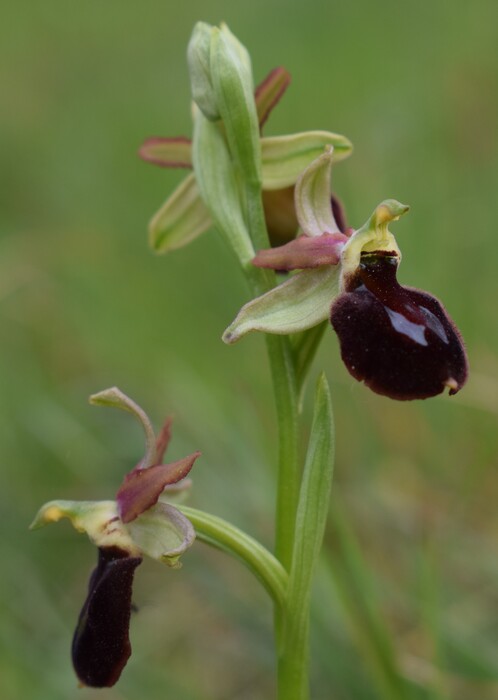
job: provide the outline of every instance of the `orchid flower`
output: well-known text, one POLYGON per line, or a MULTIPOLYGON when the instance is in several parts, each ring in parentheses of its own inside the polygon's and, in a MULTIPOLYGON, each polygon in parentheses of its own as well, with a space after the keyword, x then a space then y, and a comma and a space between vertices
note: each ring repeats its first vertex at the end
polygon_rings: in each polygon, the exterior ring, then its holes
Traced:
POLYGON ((189 481, 186 477, 200 453, 196 452, 180 460, 167 464, 161 463, 170 439, 171 420, 167 420, 156 439, 149 418, 139 406, 117 388, 111 388, 90 397, 91 404, 119 408, 133 414, 143 426, 146 438, 146 452, 139 464, 125 476, 114 500, 100 501, 76 501, 54 500, 41 507, 31 526, 32 530, 67 517, 78 532, 86 532, 99 551, 97 566, 90 578, 88 595, 80 614, 72 645, 72 658, 76 674, 83 685, 93 687, 110 687, 116 683, 131 653, 129 627, 132 604, 132 586, 135 570, 146 555, 177 569, 180 565, 179 557, 193 544, 195 533, 192 524, 180 511, 167 501, 175 492, 189 487, 189 481))
POLYGON ((299 270, 279 286, 247 303, 224 333, 223 340, 227 343, 234 343, 247 333, 256 330, 279 334, 298 333, 329 319, 339 338, 342 358, 349 372, 377 393, 399 400, 422 399, 439 394, 446 388, 454 395, 466 382, 468 368, 466 354, 461 336, 440 301, 426 292, 402 286, 395 279, 401 255, 395 239, 387 225, 407 212, 409 207, 394 200, 382 201, 361 229, 341 231, 330 206, 330 184, 333 152, 330 147, 303 172, 295 187, 295 208, 303 235, 280 247, 259 251, 252 262, 255 266, 290 271, 299 270))

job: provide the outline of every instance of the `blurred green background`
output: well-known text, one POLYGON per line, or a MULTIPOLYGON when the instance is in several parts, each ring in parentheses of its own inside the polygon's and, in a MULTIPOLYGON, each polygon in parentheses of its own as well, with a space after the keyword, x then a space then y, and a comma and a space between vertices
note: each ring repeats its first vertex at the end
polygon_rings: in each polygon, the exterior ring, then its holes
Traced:
MULTIPOLYGON (((327 334, 312 374, 324 367, 332 385, 337 425, 337 454, 334 493, 366 561, 359 601, 372 609, 389 634, 413 698, 490 700, 498 694, 497 442, 498 364, 496 220, 498 216, 498 3, 485 0, 283 2, 116 0, 76 2, 19 0, 4 7, 0 28, 2 103, 0 117, 0 452, 2 467, 1 509, 0 694, 4 700, 56 700, 98 698, 104 691, 78 690, 69 660, 70 640, 97 552, 66 523, 30 534, 26 529, 38 507, 49 498, 111 498, 123 475, 141 456, 142 434, 127 415, 89 407, 87 395, 115 384, 142 404, 158 424, 166 414, 175 414, 172 459, 201 448, 191 504, 227 517, 271 546, 274 491, 275 418, 262 338, 254 336, 228 349, 219 337, 249 293, 215 231, 166 258, 155 258, 147 248, 146 223, 182 175, 139 162, 136 151, 145 136, 190 134, 189 88, 184 50, 195 20, 226 21, 251 52, 256 82, 278 64, 292 72, 293 83, 264 131, 269 135, 316 128, 344 132, 355 143, 354 157, 336 167, 333 185, 345 204, 350 225, 359 226, 382 199, 392 196, 411 205, 410 214, 393 227, 404 255, 399 281, 429 290, 443 300, 465 336, 472 368, 468 385, 456 398, 399 404, 373 394, 350 378, 341 363, 334 333, 327 334)), ((132 638, 134 653, 119 684, 104 696, 113 699, 240 700, 271 698, 274 693, 271 608, 263 592, 241 565, 198 544, 186 556, 180 573, 148 562, 137 571, 132 638)), ((386 697, 377 682, 361 606, 344 604, 347 578, 331 524, 316 587, 312 656, 314 700, 375 700, 386 697)))

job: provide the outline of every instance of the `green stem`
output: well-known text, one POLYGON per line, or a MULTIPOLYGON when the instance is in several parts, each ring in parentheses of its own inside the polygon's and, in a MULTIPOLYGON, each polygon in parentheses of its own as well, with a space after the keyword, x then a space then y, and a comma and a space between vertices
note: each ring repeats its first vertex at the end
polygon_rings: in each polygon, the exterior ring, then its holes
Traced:
MULTIPOLYGON (((292 567, 297 510, 301 478, 299 455, 298 425, 299 399, 294 358, 290 339, 285 336, 266 335, 266 340, 277 415, 279 440, 277 497, 275 535, 275 551, 277 557, 288 572, 292 567)), ((309 603, 307 599, 298 610, 291 606, 275 610, 275 634, 278 660, 277 679, 279 700, 306 700, 308 696, 309 603), (306 624, 295 624, 305 616, 306 624), (288 630, 295 631, 291 636, 286 635, 288 630)), ((255 248, 263 248, 269 245, 261 196, 261 188, 255 185, 247 184, 245 189, 248 226, 255 248)), ((275 278, 266 271, 254 269, 245 271, 255 294, 261 294, 274 286, 275 278)))
POLYGON ((282 608, 285 602, 288 577, 287 573, 277 559, 260 543, 230 523, 218 517, 197 509, 182 505, 176 506, 192 523, 196 531, 197 538, 207 544, 232 555, 244 563, 258 579, 269 593, 278 607, 282 608))
POLYGON ((295 375, 289 343, 286 338, 267 336, 267 349, 272 377, 278 424, 279 442, 275 545, 276 555, 286 569, 290 570, 292 559, 296 512, 299 494, 300 472, 298 441, 298 398, 295 375))
MULTIPOLYGON (((299 495, 301 473, 299 461, 298 436, 298 392, 294 359, 290 339, 286 336, 266 335, 266 341, 274 392, 279 434, 278 474, 275 544, 276 556, 287 570, 291 568, 296 513, 299 495)), ((246 188, 246 198, 248 226, 255 248, 267 248, 269 244, 261 196, 260 186, 248 184, 246 188)), ((246 271, 249 282, 255 295, 263 294, 274 286, 276 276, 268 271, 252 267, 246 271)))

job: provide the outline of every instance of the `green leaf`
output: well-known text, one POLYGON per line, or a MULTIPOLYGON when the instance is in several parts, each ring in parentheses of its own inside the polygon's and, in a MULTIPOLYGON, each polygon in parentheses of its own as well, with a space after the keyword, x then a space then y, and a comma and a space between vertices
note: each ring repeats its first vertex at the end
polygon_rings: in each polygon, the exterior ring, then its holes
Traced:
POLYGON ((247 333, 255 330, 282 335, 301 331, 318 324, 329 317, 331 304, 337 293, 339 272, 339 266, 327 266, 315 269, 305 270, 292 276, 286 281, 263 295, 249 302, 242 308, 234 321, 226 330, 223 336, 223 341, 228 344, 233 344, 247 333))
POLYGON ((149 244, 155 252, 161 254, 183 247, 209 229, 213 225, 209 212, 201 198, 195 176, 193 173, 186 177, 169 197, 149 223, 149 244))
MULTIPOLYGON (((301 485, 295 527, 293 554, 288 586, 287 609, 284 632, 286 656, 285 661, 297 679, 302 678, 298 668, 308 663, 309 650, 308 645, 309 609, 313 576, 321 549, 329 505, 332 481, 334 454, 334 433, 331 398, 327 381, 323 373, 319 378, 315 395, 313 420, 301 485)), ((297 692, 295 697, 302 697, 297 692)))
POLYGON ((290 135, 271 137, 262 137, 261 142, 263 187, 268 190, 279 189, 295 184, 301 174, 313 161, 324 153, 324 149, 333 146, 333 151, 330 156, 331 162, 337 162, 349 156, 352 151, 352 144, 346 137, 332 132, 322 131, 310 131, 290 135))
POLYGON ((323 372, 318 379, 315 395, 313 419, 300 491, 299 503, 297 512, 294 551, 289 588, 289 602, 294 596, 301 597, 309 589, 314 570, 321 548, 329 506, 334 460, 334 431, 331 396, 327 380, 323 372))

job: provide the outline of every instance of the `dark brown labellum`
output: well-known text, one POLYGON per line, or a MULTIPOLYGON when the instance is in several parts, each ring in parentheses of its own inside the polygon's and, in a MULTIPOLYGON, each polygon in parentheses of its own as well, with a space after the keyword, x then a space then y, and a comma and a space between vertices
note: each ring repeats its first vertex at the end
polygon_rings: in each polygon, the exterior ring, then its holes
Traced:
POLYGON ((377 393, 399 400, 422 399, 439 394, 447 387, 450 394, 455 394, 465 383, 467 376, 467 359, 461 336, 440 302, 433 296, 423 291, 399 285, 396 278, 398 259, 393 253, 362 253, 359 269, 347 282, 346 291, 337 298, 331 308, 331 322, 339 338, 342 358, 350 373, 377 393))
POLYGON ((88 596, 80 614, 72 645, 72 654, 73 664, 77 675, 82 684, 92 687, 111 687, 116 683, 131 654, 131 647, 129 639, 129 625, 132 601, 132 586, 135 569, 143 560, 139 557, 132 557, 126 552, 116 547, 99 548, 98 565, 91 575, 88 596))

